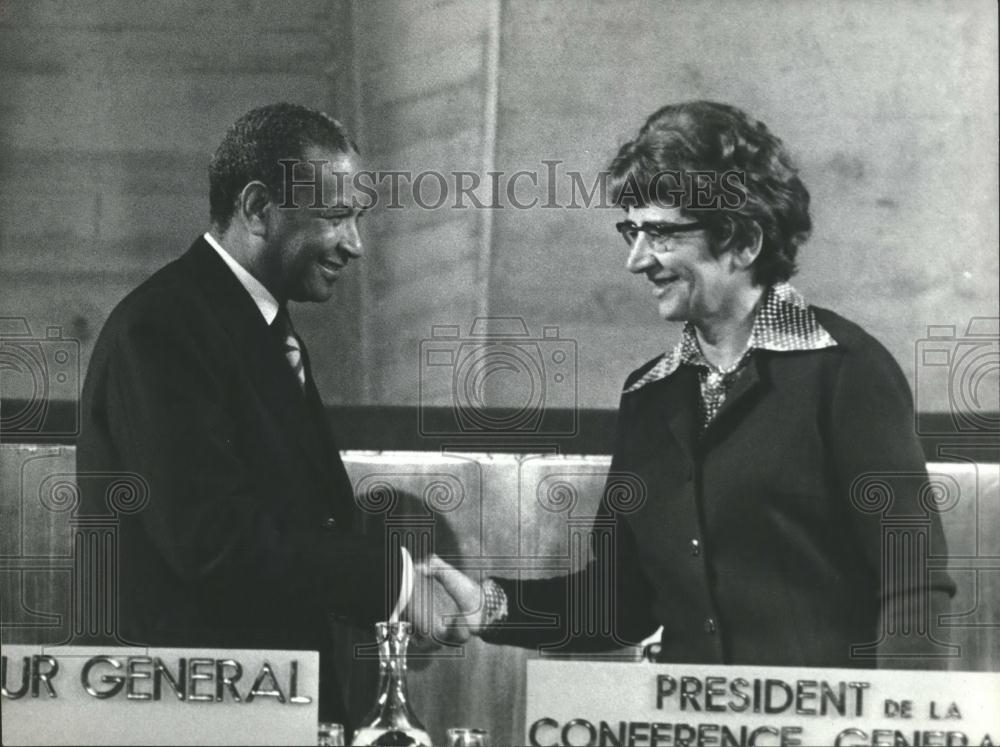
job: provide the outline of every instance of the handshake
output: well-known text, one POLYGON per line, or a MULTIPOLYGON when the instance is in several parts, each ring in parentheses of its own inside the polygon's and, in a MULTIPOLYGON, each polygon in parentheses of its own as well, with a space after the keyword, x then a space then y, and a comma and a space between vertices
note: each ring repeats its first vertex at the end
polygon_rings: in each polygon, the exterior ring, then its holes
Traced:
POLYGON ((477 582, 436 555, 432 555, 413 564, 412 595, 401 617, 413 625, 413 634, 418 648, 427 649, 442 645, 457 645, 467 642, 471 636, 479 634, 487 622, 487 595, 485 586, 477 582))

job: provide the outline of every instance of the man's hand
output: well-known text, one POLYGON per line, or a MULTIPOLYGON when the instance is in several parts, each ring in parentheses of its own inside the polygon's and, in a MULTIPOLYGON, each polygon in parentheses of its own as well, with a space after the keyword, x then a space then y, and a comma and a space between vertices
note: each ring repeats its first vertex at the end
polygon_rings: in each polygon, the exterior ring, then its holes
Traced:
POLYGON ((478 622, 482 607, 482 600, 478 586, 437 556, 432 556, 426 560, 414 564, 414 579, 412 596, 403 616, 413 624, 419 647, 425 648, 429 645, 456 644, 465 643, 478 628, 478 622), (455 574, 461 575, 475 590, 473 595, 466 586, 459 586, 451 577, 455 574), (462 595, 457 600, 449 589, 449 585, 462 589, 462 595))
POLYGON ((471 635, 476 635, 481 631, 484 606, 484 593, 481 585, 436 555, 431 555, 426 563, 422 563, 417 573, 425 573, 432 576, 440 584, 454 602, 457 612, 452 624, 452 629, 461 628, 466 640, 471 635))

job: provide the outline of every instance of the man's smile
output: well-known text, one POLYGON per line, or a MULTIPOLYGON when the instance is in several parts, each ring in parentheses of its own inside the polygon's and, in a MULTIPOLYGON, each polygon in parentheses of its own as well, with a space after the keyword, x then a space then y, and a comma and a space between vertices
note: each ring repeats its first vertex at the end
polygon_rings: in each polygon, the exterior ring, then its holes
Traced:
POLYGON ((328 278, 335 279, 339 276, 341 270, 345 265, 346 263, 333 258, 323 257, 317 258, 317 263, 320 267, 322 273, 328 278))

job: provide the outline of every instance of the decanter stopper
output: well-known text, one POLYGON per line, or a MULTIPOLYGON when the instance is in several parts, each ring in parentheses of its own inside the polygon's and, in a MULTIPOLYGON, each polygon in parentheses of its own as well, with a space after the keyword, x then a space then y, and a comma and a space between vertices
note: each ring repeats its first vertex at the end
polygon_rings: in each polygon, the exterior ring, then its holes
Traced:
POLYGON ((380 672, 378 696, 374 707, 355 734, 352 744, 356 746, 365 745, 375 745, 381 747, 431 747, 430 736, 410 708, 406 684, 406 655, 412 629, 409 622, 378 622, 376 626, 376 638, 379 648, 379 662, 380 672))

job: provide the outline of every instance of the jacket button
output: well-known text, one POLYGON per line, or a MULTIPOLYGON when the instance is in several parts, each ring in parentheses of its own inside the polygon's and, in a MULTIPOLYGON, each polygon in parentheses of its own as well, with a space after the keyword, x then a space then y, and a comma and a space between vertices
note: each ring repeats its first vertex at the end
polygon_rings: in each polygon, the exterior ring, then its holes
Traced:
POLYGON ((700 542, 697 538, 690 539, 690 551, 692 556, 699 556, 701 553, 701 547, 700 542))
POLYGON ((704 623, 704 630, 706 634, 712 634, 716 633, 717 629, 717 625, 716 620, 712 617, 707 617, 704 623))
POLYGON ((325 519, 323 523, 323 528, 329 530, 333 530, 336 526, 336 520, 330 516, 329 518, 325 519))

